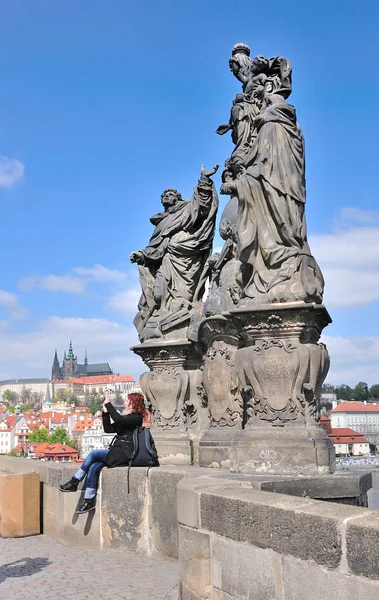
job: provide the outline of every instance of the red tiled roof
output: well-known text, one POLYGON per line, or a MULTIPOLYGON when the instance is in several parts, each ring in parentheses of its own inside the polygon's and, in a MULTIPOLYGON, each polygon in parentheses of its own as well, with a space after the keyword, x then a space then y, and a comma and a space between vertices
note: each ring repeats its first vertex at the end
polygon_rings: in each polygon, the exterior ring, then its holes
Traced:
POLYGON ((136 383, 133 377, 129 375, 117 375, 111 374, 113 375, 106 375, 90 376, 78 378, 73 378, 67 381, 70 383, 77 383, 89 385, 90 384, 95 384, 95 385, 108 383, 108 384, 125 382, 136 383))
POLYGON ((369 412, 374 413, 379 412, 379 403, 372 403, 356 402, 352 402, 344 401, 346 402, 341 402, 338 406, 330 411, 331 413, 350 412, 354 412, 361 413, 369 412))
POLYGON ((68 423, 68 415, 66 414, 58 413, 54 413, 52 419, 52 423, 55 424, 68 423))
POLYGON ((329 436, 335 444, 344 443, 368 443, 368 442, 362 433, 360 433, 350 428, 332 428, 329 436))

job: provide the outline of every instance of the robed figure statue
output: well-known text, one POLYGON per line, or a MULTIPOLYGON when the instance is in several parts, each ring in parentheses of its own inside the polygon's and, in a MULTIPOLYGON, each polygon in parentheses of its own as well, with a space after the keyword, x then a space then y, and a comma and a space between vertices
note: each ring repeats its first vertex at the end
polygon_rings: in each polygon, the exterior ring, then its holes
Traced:
MULTIPOLYGON (((241 266, 237 279, 241 289, 241 304, 298 301, 321 303, 324 283, 320 269, 311 253, 307 239, 304 206, 306 200, 304 144, 302 133, 297 123, 295 108, 285 101, 291 91, 291 64, 280 56, 270 60, 260 57, 251 61, 248 46, 240 44, 235 47, 231 62, 232 71, 240 81, 245 81, 243 94, 238 94, 234 102, 229 127, 233 131, 236 147, 226 164, 221 192, 238 198, 236 222, 237 251, 241 266), (245 106, 236 113, 235 106, 245 106), (244 135, 234 136, 237 131, 242 131, 244 135), (249 106, 249 120, 245 118, 249 106)), ((218 133, 223 134, 229 126, 220 126, 218 133)))
POLYGON ((164 210, 150 219, 155 228, 147 247, 130 255, 130 260, 139 265, 139 270, 142 293, 138 306, 138 312, 134 321, 141 342, 158 338, 181 339, 186 337, 191 314, 198 309, 198 304, 204 295, 205 285, 209 270, 208 259, 211 253, 218 202, 217 194, 211 176, 218 170, 218 165, 208 172, 203 166, 198 184, 190 201, 184 201, 177 190, 169 188, 162 193, 161 199, 164 210))

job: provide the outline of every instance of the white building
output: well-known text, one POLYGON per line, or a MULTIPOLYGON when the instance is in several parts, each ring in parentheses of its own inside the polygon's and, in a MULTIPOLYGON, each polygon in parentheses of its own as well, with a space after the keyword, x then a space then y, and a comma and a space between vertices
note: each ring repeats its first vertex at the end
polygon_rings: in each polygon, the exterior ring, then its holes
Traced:
POLYGON ((52 385, 50 380, 46 378, 31 378, 27 379, 13 379, 0 381, 0 401, 2 401, 4 392, 8 390, 15 393, 20 397, 24 391, 28 390, 32 393, 37 393, 45 395, 48 389, 50 394, 52 391, 52 385))
POLYGON ((364 435, 367 441, 375 446, 379 447, 379 403, 375 403, 348 401, 342 401, 330 413, 331 423, 332 429, 337 428, 350 428, 364 435))
POLYGON ((7 416, 4 420, 0 422, 0 454, 6 454, 10 452, 18 445, 18 438, 17 434, 20 433, 22 429, 28 428, 25 419, 22 415, 10 415, 12 416, 7 416))
POLYGON ((102 419, 101 414, 99 411, 94 417, 92 423, 90 427, 85 427, 84 431, 81 438, 81 457, 85 458, 91 450, 107 449, 111 441, 114 436, 111 434, 105 434, 103 430, 102 419))

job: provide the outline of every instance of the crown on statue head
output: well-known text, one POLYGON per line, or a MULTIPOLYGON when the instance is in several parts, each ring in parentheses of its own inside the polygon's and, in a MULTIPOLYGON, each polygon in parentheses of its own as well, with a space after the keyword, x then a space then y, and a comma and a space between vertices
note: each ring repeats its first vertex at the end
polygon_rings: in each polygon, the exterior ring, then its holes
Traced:
POLYGON ((249 57, 250 57, 250 47, 243 43, 238 43, 232 47, 232 56, 234 56, 237 54, 244 54, 249 57))

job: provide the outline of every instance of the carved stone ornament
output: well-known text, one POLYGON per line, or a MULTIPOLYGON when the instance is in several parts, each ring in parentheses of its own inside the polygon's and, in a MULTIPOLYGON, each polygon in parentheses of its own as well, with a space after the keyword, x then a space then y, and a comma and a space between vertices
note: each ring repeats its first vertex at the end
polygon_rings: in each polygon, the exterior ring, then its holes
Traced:
POLYGON ((290 422, 302 426, 311 427, 316 425, 319 421, 319 409, 318 398, 320 389, 329 368, 329 358, 326 348, 323 344, 304 344, 294 341, 279 339, 258 340, 256 345, 240 349, 236 352, 236 369, 243 388, 246 405, 246 426, 255 425, 264 422, 281 427, 290 422))
POLYGON ((210 422, 211 427, 233 426, 242 421, 242 400, 239 394, 239 382, 235 370, 235 361, 236 347, 221 340, 216 340, 208 350, 204 360, 203 375, 203 384, 208 400, 208 406, 210 422))
POLYGON ((185 401, 189 383, 189 376, 188 372, 179 367, 171 365, 165 365, 143 374, 141 378, 141 385, 147 400, 152 406, 154 425, 162 429, 171 429, 185 425, 187 412, 193 413, 194 411, 188 411, 185 401))

